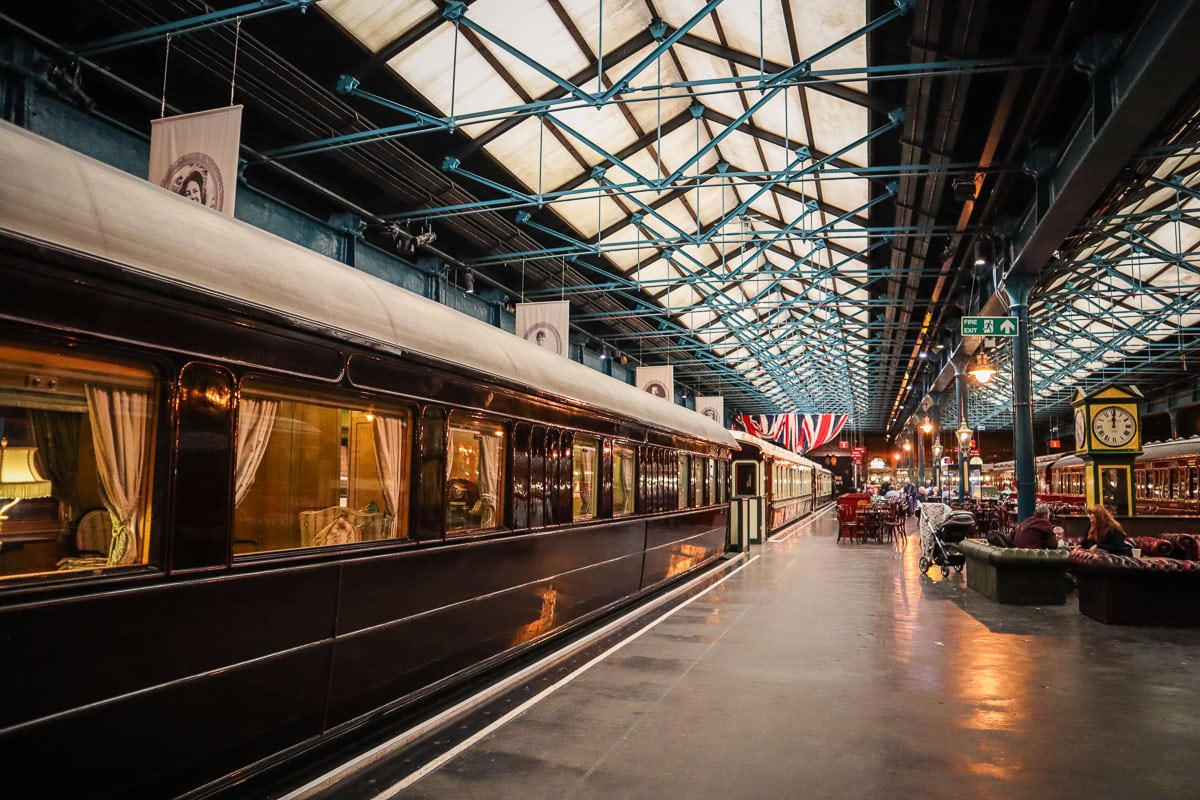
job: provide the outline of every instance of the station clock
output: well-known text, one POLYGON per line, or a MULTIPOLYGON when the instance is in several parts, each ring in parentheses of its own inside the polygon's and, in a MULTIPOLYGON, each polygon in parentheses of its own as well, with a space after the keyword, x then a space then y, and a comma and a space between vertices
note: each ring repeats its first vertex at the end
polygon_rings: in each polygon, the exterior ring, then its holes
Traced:
POLYGON ((1075 411, 1076 452, 1084 462, 1084 482, 1085 502, 1088 507, 1101 504, 1108 506, 1118 515, 1133 515, 1135 502, 1133 465, 1135 457, 1141 453, 1140 405, 1144 395, 1134 386, 1114 384, 1090 393, 1077 389, 1072 400, 1075 411))

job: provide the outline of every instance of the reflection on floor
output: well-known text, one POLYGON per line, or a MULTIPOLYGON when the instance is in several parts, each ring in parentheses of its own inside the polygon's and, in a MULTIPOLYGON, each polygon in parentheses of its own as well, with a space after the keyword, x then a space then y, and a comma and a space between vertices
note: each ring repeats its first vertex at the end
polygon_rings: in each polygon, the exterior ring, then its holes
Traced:
MULTIPOLYGON (((1200 737, 1200 630, 1109 627, 1079 615, 1074 594, 1062 607, 999 606, 966 588, 964 576, 919 573, 917 536, 905 547, 836 544, 836 520, 829 512, 786 539, 756 549, 757 561, 396 796, 406 798, 989 798, 1175 798, 1200 796, 1197 762, 1200 737)), ((392 782, 376 780, 326 796, 373 796, 392 782)))

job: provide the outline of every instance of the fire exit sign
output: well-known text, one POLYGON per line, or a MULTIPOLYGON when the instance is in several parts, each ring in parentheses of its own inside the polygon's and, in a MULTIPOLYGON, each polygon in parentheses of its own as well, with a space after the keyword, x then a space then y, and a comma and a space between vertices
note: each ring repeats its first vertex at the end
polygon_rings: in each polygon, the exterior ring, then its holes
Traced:
POLYGON ((961 320, 961 335, 966 336, 1001 336, 1012 337, 1017 335, 1018 322, 1016 317, 1006 316, 964 316, 961 320))

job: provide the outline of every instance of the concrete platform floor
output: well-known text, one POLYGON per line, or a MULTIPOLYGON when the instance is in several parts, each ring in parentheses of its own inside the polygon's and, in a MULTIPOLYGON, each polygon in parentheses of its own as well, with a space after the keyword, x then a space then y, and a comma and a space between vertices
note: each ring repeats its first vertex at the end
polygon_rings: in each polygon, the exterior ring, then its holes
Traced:
POLYGON ((919 543, 913 534, 905 550, 877 544, 836 544, 836 517, 828 511, 784 539, 755 549, 753 562, 417 781, 395 780, 420 766, 409 752, 398 765, 321 794, 327 797, 616 799, 621 798, 1175 798, 1200 797, 1200 630, 1109 627, 1079 615, 1074 593, 1061 607, 1002 607, 967 589, 963 575, 918 572, 919 543))

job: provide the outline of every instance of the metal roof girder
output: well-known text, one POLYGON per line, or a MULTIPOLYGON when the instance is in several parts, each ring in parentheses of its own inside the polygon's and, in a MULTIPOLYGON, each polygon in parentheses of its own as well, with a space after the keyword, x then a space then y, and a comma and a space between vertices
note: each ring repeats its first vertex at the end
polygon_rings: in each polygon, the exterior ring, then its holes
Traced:
POLYGON ((1008 273, 1037 275, 1104 189, 1137 151, 1139 144, 1158 126, 1164 115, 1200 75, 1200 64, 1195 57, 1195 42, 1200 39, 1200 4, 1189 2, 1157 2, 1131 40, 1122 60, 1112 70, 1111 79, 1096 78, 1093 104, 1065 145, 1049 176, 1038 179, 1053 182, 1045 208, 1036 200, 1025 214, 1013 242, 1014 257, 1008 273))
POLYGON ((85 43, 75 50, 76 55, 88 57, 179 35, 186 35, 226 24, 232 20, 253 18, 281 11, 297 9, 304 13, 316 0, 257 0, 252 2, 191 17, 85 43))
POLYGON ((607 102, 627 88, 633 79, 689 32, 693 28, 714 12, 724 0, 711 0, 680 27, 661 39, 658 44, 640 61, 603 93, 593 97, 599 103, 607 102))
MULTIPOLYGON (((466 6, 460 2, 449 2, 443 10, 443 16, 457 27, 464 26, 502 50, 561 88, 576 99, 591 104, 595 104, 595 97, 559 75, 554 71, 466 16, 466 6)), ((457 63, 452 68, 457 69, 457 63)))

